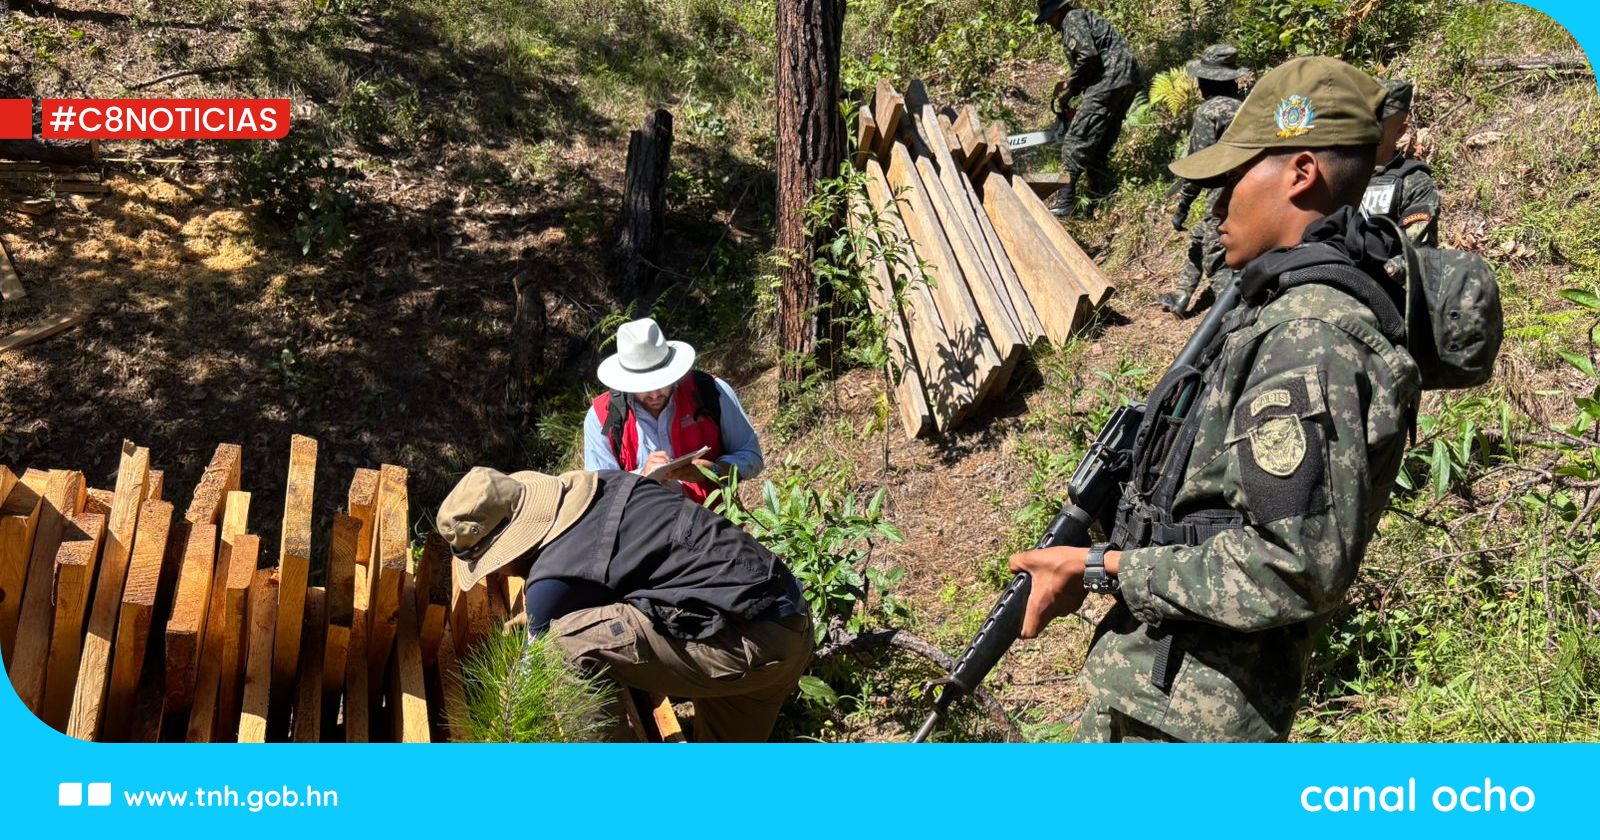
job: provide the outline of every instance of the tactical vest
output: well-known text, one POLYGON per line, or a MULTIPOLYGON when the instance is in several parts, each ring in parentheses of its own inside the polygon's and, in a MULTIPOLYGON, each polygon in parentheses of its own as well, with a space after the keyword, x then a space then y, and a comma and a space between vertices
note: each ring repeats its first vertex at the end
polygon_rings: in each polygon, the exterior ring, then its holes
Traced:
MULTIPOLYGON (((669 438, 674 456, 692 452, 703 446, 710 448, 704 459, 714 462, 725 454, 720 427, 721 401, 715 378, 710 374, 696 370, 685 375, 676 385, 673 401, 674 413, 669 425, 669 438)), ((622 471, 633 472, 639 468, 637 419, 626 394, 613 390, 597 395, 592 405, 608 443, 622 471), (609 411, 612 405, 622 405, 626 410, 615 413, 609 411)), ((683 483, 684 493, 698 503, 704 503, 710 493, 708 489, 696 483, 683 483)))
POLYGON ((1361 209, 1371 216, 1384 216, 1398 221, 1404 209, 1404 181, 1408 175, 1418 170, 1431 171, 1425 163, 1414 159, 1406 158, 1398 166, 1375 173, 1371 178, 1361 204, 1361 209))

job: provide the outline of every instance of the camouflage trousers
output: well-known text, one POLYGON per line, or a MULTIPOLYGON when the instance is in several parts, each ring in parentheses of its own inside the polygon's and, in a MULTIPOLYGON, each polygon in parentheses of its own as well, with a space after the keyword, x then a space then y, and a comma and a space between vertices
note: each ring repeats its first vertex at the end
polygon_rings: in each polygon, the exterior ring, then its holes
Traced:
POLYGON ((1084 712, 1073 741, 1080 743, 1148 743, 1179 742, 1177 738, 1127 715, 1121 711, 1092 703, 1084 712))
POLYGON ((1220 294, 1233 277, 1233 271, 1225 263, 1225 251, 1221 245, 1218 232, 1219 220, 1208 212, 1205 219, 1191 228, 1186 262, 1178 281, 1179 292, 1191 294, 1197 289, 1202 278, 1209 278, 1213 294, 1220 294))
POLYGON ((1136 86, 1101 92, 1087 92, 1081 97, 1079 107, 1061 139, 1061 168, 1074 176, 1073 181, 1079 195, 1102 196, 1110 192, 1109 156, 1119 137, 1125 117, 1137 92, 1136 86), (1090 181, 1085 185, 1080 181, 1085 172, 1090 181))

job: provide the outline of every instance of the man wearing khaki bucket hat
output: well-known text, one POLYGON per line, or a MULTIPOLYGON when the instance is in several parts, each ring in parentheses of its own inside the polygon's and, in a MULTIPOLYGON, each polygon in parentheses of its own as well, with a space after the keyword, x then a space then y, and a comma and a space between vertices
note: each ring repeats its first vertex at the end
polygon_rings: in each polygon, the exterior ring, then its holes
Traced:
POLYGON ((749 418, 728 383, 695 368, 695 349, 683 341, 668 341, 654 319, 645 318, 622 324, 617 331, 617 352, 600 363, 598 377, 608 390, 595 397, 584 423, 584 467, 590 470, 621 470, 646 475, 675 459, 706 447, 706 455, 662 477, 693 500, 703 503, 714 487, 700 469, 723 476, 736 469, 740 479, 753 479, 764 465, 759 439, 749 418))
POLYGON ((786 566, 741 529, 673 489, 624 471, 574 471, 555 476, 529 471, 510 474, 476 466, 450 492, 439 509, 436 528, 452 549, 457 584, 467 590, 492 572, 526 576, 526 619, 531 633, 552 635, 570 659, 623 685, 695 702, 694 739, 700 741, 764 741, 808 664, 813 646, 812 622, 798 582, 786 566))

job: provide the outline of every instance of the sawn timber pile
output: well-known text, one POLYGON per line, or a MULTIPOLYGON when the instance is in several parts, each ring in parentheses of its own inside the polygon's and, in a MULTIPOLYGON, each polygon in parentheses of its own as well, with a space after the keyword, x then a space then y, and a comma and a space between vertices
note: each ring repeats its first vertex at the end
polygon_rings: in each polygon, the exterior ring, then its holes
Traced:
POLYGON ((106 741, 448 741, 465 703, 458 663, 470 648, 520 608, 522 580, 495 575, 464 593, 454 585, 448 546, 431 534, 413 565, 406 469, 356 469, 328 534, 314 534, 313 494, 318 444, 298 434, 290 442, 289 476, 276 558, 262 557, 265 540, 246 531, 251 494, 242 490, 240 446, 219 445, 186 510, 175 508, 149 450, 124 442, 114 490, 88 489, 80 471, 0 468, 0 646, 9 678, 24 704, 50 726, 77 738, 106 741), (328 546, 321 585, 312 585, 312 542, 328 546))
POLYGON ((973 106, 937 111, 928 100, 922 82, 913 82, 903 97, 886 80, 879 83, 872 102, 861 105, 855 165, 865 173, 867 193, 848 214, 852 231, 867 241, 875 283, 869 284, 872 309, 885 319, 901 370, 895 399, 905 433, 915 438, 952 430, 973 416, 984 403, 1003 394, 1019 361, 1038 341, 1065 342, 1114 291, 1106 276, 1061 226, 1029 185, 1012 174, 1004 124, 984 124, 973 106))

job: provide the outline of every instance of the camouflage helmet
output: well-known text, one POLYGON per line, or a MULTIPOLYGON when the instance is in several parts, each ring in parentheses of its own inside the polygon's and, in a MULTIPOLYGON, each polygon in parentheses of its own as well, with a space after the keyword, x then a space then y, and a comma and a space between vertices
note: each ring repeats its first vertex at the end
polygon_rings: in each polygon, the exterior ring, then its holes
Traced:
POLYGON ((1238 49, 1229 44, 1214 44, 1205 49, 1200 58, 1187 63, 1186 70, 1189 75, 1199 79, 1218 81, 1236 81, 1250 71, 1238 66, 1238 49))

